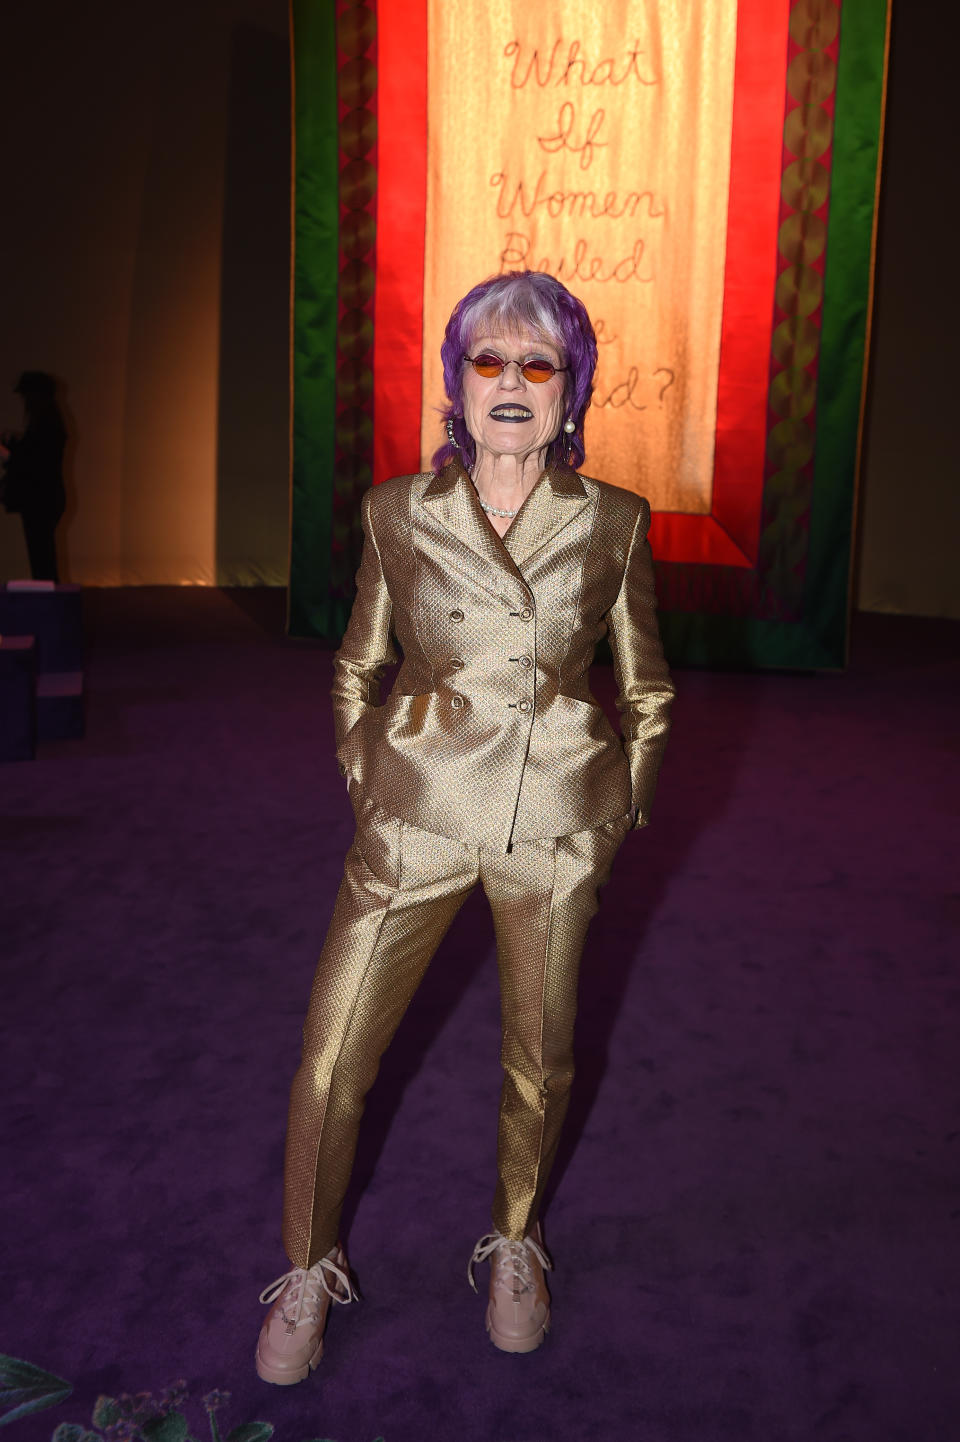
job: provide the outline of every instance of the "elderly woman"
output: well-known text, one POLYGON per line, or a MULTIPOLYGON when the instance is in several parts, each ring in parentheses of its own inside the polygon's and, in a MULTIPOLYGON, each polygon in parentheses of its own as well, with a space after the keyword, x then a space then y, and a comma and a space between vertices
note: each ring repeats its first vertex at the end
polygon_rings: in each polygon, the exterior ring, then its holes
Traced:
POLYGON ((493 912, 501 990, 503 1034, 497 1180, 490 1232, 479 1240, 469 1263, 492 1262, 486 1326, 493 1344, 509 1352, 532 1352, 551 1325, 539 1210, 570 1094, 578 967, 588 924, 623 836, 648 821, 673 691, 659 641, 648 533, 650 505, 631 492, 578 474, 597 350, 584 306, 550 275, 522 271, 493 278, 472 289, 454 308, 441 349, 448 397, 447 437, 430 473, 396 478, 365 493, 362 508, 364 545, 355 606, 336 661, 333 691, 339 762, 355 809, 357 827, 314 983, 289 1113, 283 1236, 291 1267, 260 1299, 273 1304, 257 1343, 257 1370, 268 1382, 296 1383, 319 1361, 329 1306, 354 1297, 338 1229, 365 1099, 384 1052, 451 920, 478 881, 493 912), (609 633, 619 691, 620 739, 589 692, 588 673, 596 642, 609 633), (395 658, 394 636, 404 657, 391 695, 379 705, 379 676, 395 658))

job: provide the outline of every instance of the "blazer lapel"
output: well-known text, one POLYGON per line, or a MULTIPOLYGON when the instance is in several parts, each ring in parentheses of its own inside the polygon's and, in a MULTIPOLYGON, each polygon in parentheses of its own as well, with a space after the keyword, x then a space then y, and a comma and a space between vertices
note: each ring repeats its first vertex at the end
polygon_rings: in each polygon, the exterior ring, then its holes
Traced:
POLYGON ((506 571, 523 581, 520 567, 585 509, 590 501, 577 471, 562 465, 551 467, 537 484, 522 506, 503 539, 496 533, 484 514, 472 482, 460 463, 454 460, 433 477, 422 494, 422 500, 437 520, 498 571, 506 571))
POLYGON ((552 540, 557 533, 584 510, 590 500, 578 474, 571 468, 563 465, 552 467, 530 494, 505 536, 504 543, 517 566, 521 567, 538 550, 552 540))
POLYGON ((422 494, 422 501, 438 521, 474 552, 481 556, 497 572, 507 571, 513 578, 523 580, 503 542, 489 523, 481 507, 473 484, 462 465, 453 460, 434 476, 422 494))

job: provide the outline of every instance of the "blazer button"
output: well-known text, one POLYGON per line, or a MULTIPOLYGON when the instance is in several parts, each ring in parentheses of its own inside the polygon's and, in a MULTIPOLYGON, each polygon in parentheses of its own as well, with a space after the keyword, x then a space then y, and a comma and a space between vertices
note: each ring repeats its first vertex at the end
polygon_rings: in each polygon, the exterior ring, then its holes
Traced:
POLYGON ((532 609, 528 606, 524 606, 519 613, 519 617, 522 621, 526 622, 532 619, 533 615, 532 609))
POLYGON ((450 619, 456 622, 462 622, 464 619, 464 613, 459 609, 454 609, 449 613, 450 619))
POLYGON ((523 655, 517 658, 519 666, 524 670, 528 670, 532 665, 532 659, 527 655, 523 655))
POLYGON ((518 706, 518 710, 524 713, 530 712, 533 708, 533 703, 527 699, 519 701, 518 706))
POLYGON ((457 671, 464 669, 465 664, 463 660, 457 657, 455 657, 450 659, 450 668, 457 671))
POLYGON ((451 698, 451 706, 455 709, 460 709, 465 705, 464 696, 455 693, 451 698))

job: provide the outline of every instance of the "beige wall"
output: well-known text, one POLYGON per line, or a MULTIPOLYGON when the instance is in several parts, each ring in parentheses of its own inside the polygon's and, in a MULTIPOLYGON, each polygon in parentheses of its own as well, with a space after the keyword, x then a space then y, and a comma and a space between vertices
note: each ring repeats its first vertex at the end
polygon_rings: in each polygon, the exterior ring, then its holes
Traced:
MULTIPOLYGON (((288 136, 287 15, 285 0, 170 0, 163 6, 107 0, 91 8, 52 0, 47 5, 6 7, 3 24, 3 218, 0 227, 0 426, 17 423, 20 409, 9 390, 21 368, 46 368, 65 378, 75 430, 71 507, 63 538, 67 573, 85 583, 284 581, 287 561, 287 388, 288 136)), ((931 9, 946 13, 946 0, 929 7, 896 6, 871 384, 861 502, 857 598, 862 607, 960 617, 960 569, 954 555, 960 524, 956 459, 947 438, 954 416, 952 237, 938 197, 949 193, 949 168, 941 142, 948 47, 929 44, 931 9)), ((27 569, 17 520, 0 512, 0 578, 27 569)))
MULTIPOLYGON (((286 5, 280 0, 175 0, 159 6, 108 0, 89 8, 58 3, 12 7, 4 17, 4 214, 0 237, 4 301, 0 327, 0 425, 19 425, 19 406, 9 389, 21 368, 45 368, 63 379, 75 437, 69 470, 70 502, 62 547, 67 575, 81 582, 117 583, 285 579, 287 548, 287 326, 289 114, 286 5), (243 322, 247 294, 252 325, 243 322)), ((18 521, 0 514, 0 576, 25 573, 18 521)))

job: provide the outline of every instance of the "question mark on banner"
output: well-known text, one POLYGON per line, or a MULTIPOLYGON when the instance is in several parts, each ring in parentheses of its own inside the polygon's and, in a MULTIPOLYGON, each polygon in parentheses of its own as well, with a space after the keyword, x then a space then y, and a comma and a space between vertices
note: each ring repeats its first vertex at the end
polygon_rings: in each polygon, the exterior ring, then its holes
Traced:
POLYGON ((653 374, 658 377, 661 374, 666 374, 669 378, 661 387, 658 399, 661 405, 662 404, 665 393, 674 383, 676 378, 674 371, 666 367, 659 367, 653 374))

